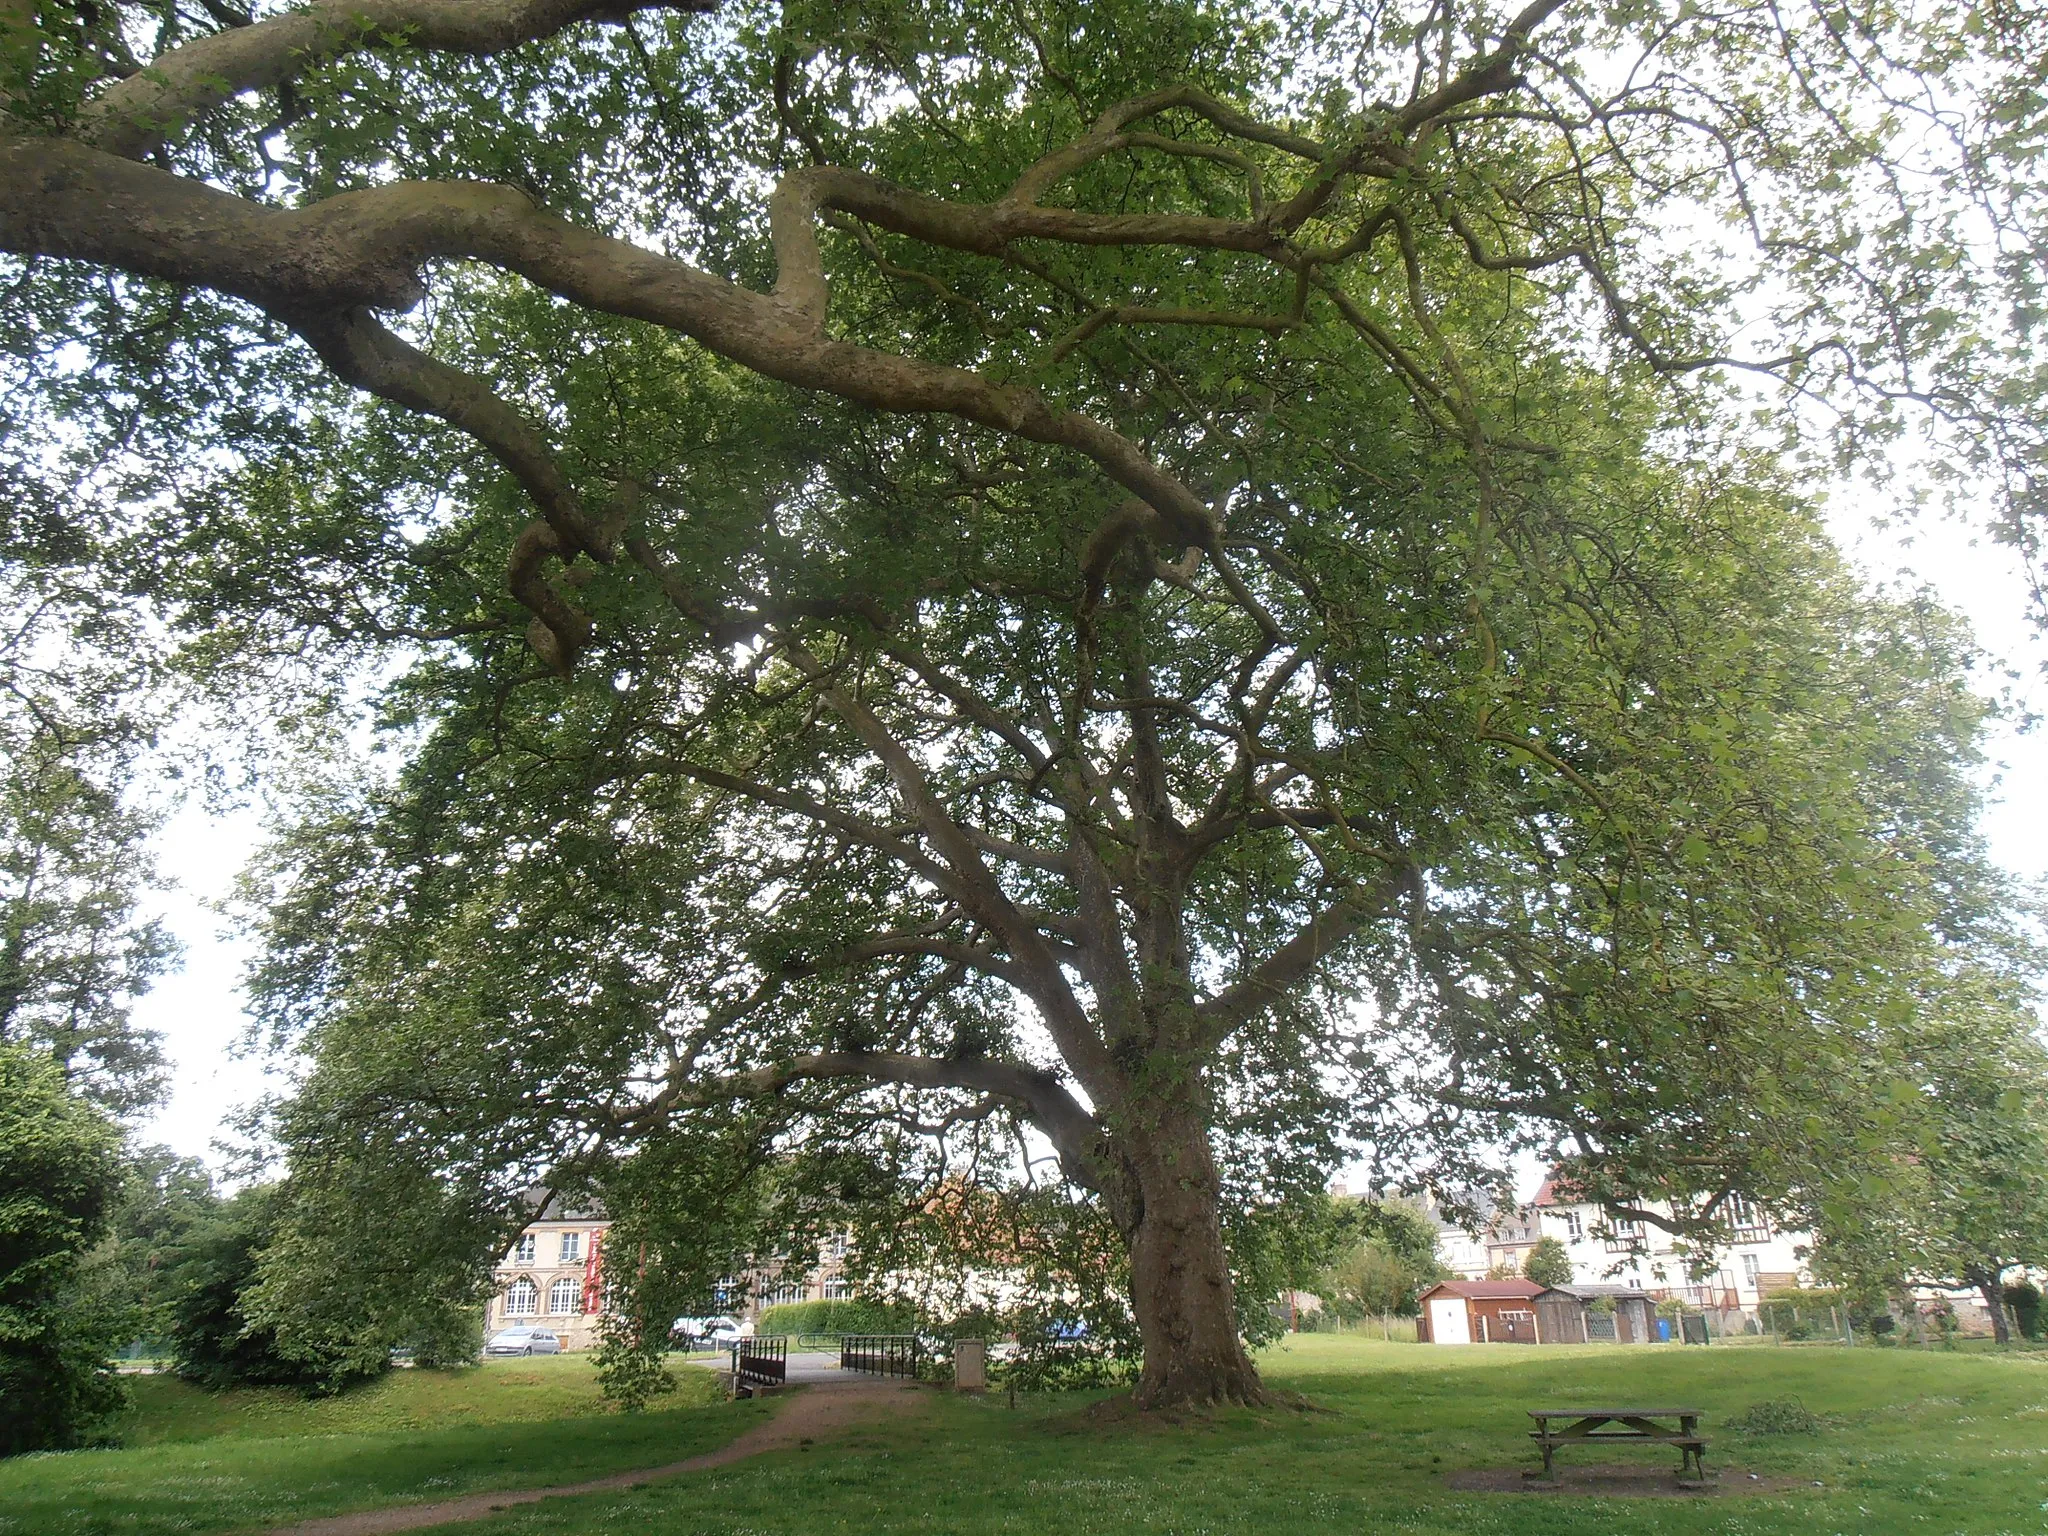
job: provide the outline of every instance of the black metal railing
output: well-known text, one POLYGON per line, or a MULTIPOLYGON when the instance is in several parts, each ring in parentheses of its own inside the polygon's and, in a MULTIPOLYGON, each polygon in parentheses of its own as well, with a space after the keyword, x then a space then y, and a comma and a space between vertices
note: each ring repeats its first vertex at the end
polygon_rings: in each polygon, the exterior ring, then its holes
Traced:
POLYGON ((914 1335, 844 1335, 840 1342, 840 1366, 842 1370, 857 1371, 886 1376, 918 1377, 922 1354, 921 1341, 914 1335))
POLYGON ((738 1340, 731 1346, 733 1388, 736 1393, 745 1388, 785 1385, 787 1380, 788 1339, 786 1335, 738 1340))

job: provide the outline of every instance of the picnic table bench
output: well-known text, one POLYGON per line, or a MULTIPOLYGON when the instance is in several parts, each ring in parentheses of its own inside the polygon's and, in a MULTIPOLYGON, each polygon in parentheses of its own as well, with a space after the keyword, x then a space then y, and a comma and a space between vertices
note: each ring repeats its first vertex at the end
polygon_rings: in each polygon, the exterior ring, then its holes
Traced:
POLYGON ((1531 1410, 1528 1414, 1539 1426, 1530 1434, 1542 1452, 1543 1472, 1524 1475, 1558 1481, 1552 1458, 1559 1447, 1614 1441, 1674 1445, 1681 1449, 1680 1480, 1690 1472, 1695 1480, 1704 1482, 1703 1454, 1708 1442, 1696 1432, 1701 1410, 1690 1408, 1582 1408, 1531 1410))

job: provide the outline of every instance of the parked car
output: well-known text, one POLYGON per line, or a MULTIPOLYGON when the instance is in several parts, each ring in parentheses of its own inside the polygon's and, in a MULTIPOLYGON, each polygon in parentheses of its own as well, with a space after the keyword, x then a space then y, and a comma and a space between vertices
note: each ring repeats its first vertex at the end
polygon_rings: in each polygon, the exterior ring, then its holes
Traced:
POLYGON ((727 1347, 741 1339, 751 1336, 751 1327, 729 1316, 722 1315, 707 1317, 686 1317, 676 1319, 671 1332, 680 1346, 686 1349, 696 1347, 727 1347))
POLYGON ((500 1331, 489 1338, 484 1347, 484 1356, 531 1356, 541 1354, 556 1354, 562 1352, 562 1345, 557 1335, 547 1329, 530 1326, 514 1326, 500 1331))

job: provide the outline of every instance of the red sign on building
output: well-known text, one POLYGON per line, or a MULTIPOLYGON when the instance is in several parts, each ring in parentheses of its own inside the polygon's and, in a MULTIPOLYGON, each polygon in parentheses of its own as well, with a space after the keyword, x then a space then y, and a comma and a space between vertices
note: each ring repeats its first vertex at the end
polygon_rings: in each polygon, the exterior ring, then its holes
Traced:
POLYGON ((603 1231, 594 1231, 589 1234, 589 1245, 586 1259, 583 1289, 583 1312, 587 1315, 598 1314, 602 1308, 602 1247, 604 1235, 603 1231))

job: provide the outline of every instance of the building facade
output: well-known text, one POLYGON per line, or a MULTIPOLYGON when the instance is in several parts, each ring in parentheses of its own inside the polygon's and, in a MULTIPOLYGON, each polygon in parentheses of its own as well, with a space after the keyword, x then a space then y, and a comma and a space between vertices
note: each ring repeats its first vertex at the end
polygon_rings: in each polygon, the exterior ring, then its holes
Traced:
POLYGON ((566 1350, 582 1350, 597 1344, 597 1326, 603 1303, 604 1242, 611 1223, 601 1211, 566 1208, 552 1199, 516 1240, 496 1269, 497 1291, 486 1309, 486 1334, 521 1325, 542 1326, 557 1334, 566 1350))
POLYGON ((1477 1237, 1438 1216, 1438 1261, 1458 1280, 1481 1280, 1490 1275, 1519 1274, 1531 1250, 1545 1236, 1561 1241, 1571 1261, 1573 1286, 1646 1292, 1656 1300, 1676 1300, 1693 1309, 1752 1316, 1764 1296, 1811 1283, 1802 1255, 1812 1239, 1803 1231, 1783 1230, 1753 1203, 1737 1198, 1726 1207, 1733 1228, 1730 1242, 1707 1257, 1711 1267, 1698 1276, 1692 1272, 1691 1253, 1680 1249, 1670 1233, 1650 1222, 1611 1219, 1598 1205, 1576 1199, 1555 1173, 1544 1179, 1532 1200, 1518 1209, 1497 1211, 1477 1237))
MULTIPOLYGON (((557 1334, 565 1351, 595 1347, 605 1294, 606 1240, 612 1223, 600 1209, 570 1209, 551 1199, 513 1244, 495 1269, 496 1291, 485 1311, 486 1334, 523 1324, 544 1327, 557 1334)), ((851 1299, 854 1291, 843 1271, 850 1243, 843 1233, 822 1242, 818 1263, 803 1269, 778 1260, 721 1281, 716 1310, 746 1324, 756 1323, 765 1307, 796 1302, 851 1299)))
MULTIPOLYGON (((1571 1257, 1574 1283, 1627 1285, 1698 1310, 1752 1316, 1766 1295, 1811 1284, 1803 1257, 1812 1240, 1806 1232, 1781 1230, 1761 1208, 1739 1196, 1731 1197, 1722 1209, 1732 1229, 1730 1242, 1706 1255, 1706 1267, 1695 1272, 1696 1251, 1680 1248, 1671 1234, 1650 1221, 1612 1219, 1596 1204, 1578 1200, 1553 1172, 1515 1222, 1520 1230, 1558 1239, 1571 1257)), ((1666 1208, 1652 1201, 1644 1209, 1664 1214, 1666 1208)))

